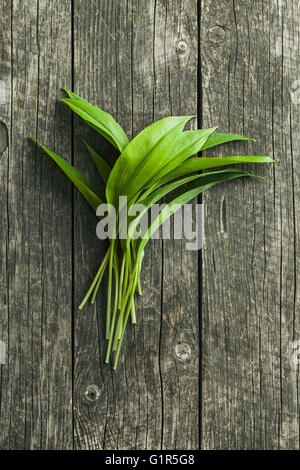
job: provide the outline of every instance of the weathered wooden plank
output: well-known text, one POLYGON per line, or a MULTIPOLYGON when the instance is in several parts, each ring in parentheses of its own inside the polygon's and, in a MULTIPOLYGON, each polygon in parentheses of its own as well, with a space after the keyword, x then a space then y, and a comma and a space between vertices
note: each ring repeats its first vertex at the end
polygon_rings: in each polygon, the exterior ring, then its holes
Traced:
POLYGON ((203 126, 219 124, 224 131, 234 131, 255 137, 259 142, 254 145, 232 145, 208 153, 222 155, 251 153, 273 155, 276 160, 275 166, 255 168, 255 172, 265 177, 264 181, 245 180, 218 187, 205 196, 206 216, 203 276, 203 401, 202 446, 207 449, 299 449, 299 366, 293 363, 289 343, 300 338, 299 311, 299 278, 297 262, 299 254, 299 216, 296 210, 299 204, 299 164, 296 158, 299 150, 299 106, 291 101, 291 86, 299 76, 299 3, 282 0, 226 2, 202 1, 201 36, 203 95, 203 126))
MULTIPOLYGON (((160 370, 162 381, 163 423, 162 448, 167 449, 197 449, 199 445, 199 322, 198 281, 198 251, 187 251, 185 240, 166 240, 163 244, 163 265, 160 352, 160 370)), ((198 37, 197 0, 163 2, 157 4, 157 38, 163 38, 167 55, 164 59, 164 64, 160 65, 160 46, 157 47, 156 66, 156 94, 166 93, 164 100, 168 105, 167 114, 197 115, 197 61, 198 37), (168 20, 165 24, 165 14, 168 20)), ((197 127, 195 120, 192 125, 197 127)))
MULTIPOLYGON (((241 181, 215 189, 205 197, 207 223, 203 273, 203 448, 299 449, 299 366, 293 362, 293 341, 299 340, 298 238, 299 170, 296 157, 299 150, 298 55, 299 35, 299 5, 285 1, 245 2, 202 2, 202 30, 203 127, 219 123, 223 129, 252 135, 260 141, 255 146, 237 145, 217 150, 218 155, 257 152, 276 156, 276 167, 255 169, 266 176, 265 181, 241 181)), ((70 159, 70 113, 53 103, 60 86, 71 86, 71 14, 69 2, 12 2, 1 0, 0 30, 2 47, 0 54, 0 152, 0 202, 1 206, 0 245, 0 338, 8 347, 8 365, 1 365, 0 388, 0 448, 68 448, 72 447, 71 368, 72 251, 70 189, 63 175, 22 138, 30 132, 59 153, 70 159), (54 126, 54 115, 62 125, 54 126)), ((74 336, 75 445, 77 449, 126 448, 196 448, 198 444, 198 416, 197 257, 177 242, 152 242, 147 251, 143 275, 144 295, 139 301, 137 326, 129 329, 117 375, 104 363, 105 345, 103 330, 105 291, 99 294, 97 306, 75 311, 74 336)), ((75 2, 75 90, 116 116, 130 136, 163 115, 196 112, 196 68, 197 14, 195 1, 96 1, 91 8, 90 2, 75 2)), ((74 199, 75 304, 76 308, 106 247, 94 237, 96 220, 75 190, 74 199)), ((75 165, 95 179, 95 170, 75 137, 75 165)), ((76 120, 75 135, 82 133, 106 155, 112 150, 76 120)))
POLYGON ((72 359, 71 336, 72 287, 71 230, 72 225, 70 200, 71 188, 61 173, 31 144, 25 141, 25 135, 35 135, 44 143, 59 153, 70 156, 70 115, 56 106, 55 102, 60 86, 70 86, 71 72, 70 41, 71 37, 70 6, 68 1, 49 0, 20 2, 16 0, 12 2, 1 1, 1 33, 5 42, 1 54, 1 78, 6 84, 6 98, 0 109, 1 115, 10 131, 9 148, 0 159, 1 188, 1 298, 0 323, 4 329, 4 339, 7 343, 7 365, 1 366, 1 449, 67 449, 72 447, 72 359))
MULTIPOLYGON (((83 313, 75 312, 75 446, 79 449, 128 449, 193 448, 197 447, 198 425, 197 417, 198 409, 197 321, 197 258, 183 252, 182 259, 178 259, 180 244, 165 244, 164 275, 162 268, 162 244, 158 241, 149 245, 144 263, 143 296, 139 301, 137 312, 138 322, 136 327, 129 326, 117 373, 112 373, 111 367, 104 364, 105 345, 104 330, 105 295, 100 293, 95 307, 87 306, 83 313), (173 353, 176 342, 189 340, 194 353, 192 360, 184 362, 173 353), (171 303, 170 298, 180 275, 190 271, 188 286, 181 280, 179 291, 171 303), (189 299, 190 306, 186 309, 186 298, 195 287, 193 298, 189 299), (166 282, 162 298, 161 283, 163 274, 166 282)), ((104 109, 112 113, 131 137, 155 119, 171 114, 196 112, 196 57, 197 25, 195 1, 98 1, 93 2, 75 1, 75 90, 104 109)), ((83 203, 75 201, 75 297, 77 305, 88 285, 89 270, 95 270, 104 251, 103 243, 96 240, 95 232, 96 221, 83 203)), ((75 161, 77 166, 84 166, 91 178, 95 172, 76 143, 75 161)), ((107 154, 110 149, 89 133, 90 141, 107 154)), ((76 124, 76 132, 84 130, 76 124)))
MULTIPOLYGON (((9 320, 8 313, 8 288, 7 269, 8 261, 7 257, 8 239, 8 215, 6 210, 7 204, 7 195, 9 183, 8 174, 8 140, 11 129, 11 103, 10 99, 11 91, 11 41, 10 37, 11 27, 11 13, 9 1, 1 0, 0 5, 0 10, 4 13, 0 18, 0 43, 4 45, 0 50, 0 159, 0 235, 0 303, 1 307, 0 312, 0 339, 2 342, 2 361, 7 363, 8 359, 7 354, 9 330, 8 324, 9 320)), ((10 411, 8 406, 3 405, 9 403, 10 388, 9 384, 8 367, 5 363, 0 366, 0 444, 2 449, 7 449, 9 446, 9 417, 10 411)))

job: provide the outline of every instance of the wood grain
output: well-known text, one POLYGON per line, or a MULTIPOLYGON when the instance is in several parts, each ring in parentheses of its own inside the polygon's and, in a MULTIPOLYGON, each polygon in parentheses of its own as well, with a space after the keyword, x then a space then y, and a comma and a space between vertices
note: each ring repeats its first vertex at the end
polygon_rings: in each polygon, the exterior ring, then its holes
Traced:
MULTIPOLYGON (((197 407, 198 387, 197 330, 198 323, 197 290, 197 257, 183 253, 180 243, 152 242, 147 250, 142 281, 144 291, 137 310, 138 321, 136 327, 129 326, 117 373, 113 373, 110 366, 104 365, 105 344, 103 331, 105 306, 105 296, 100 294, 96 307, 86 307, 84 314, 75 312, 75 447, 82 449, 130 449, 195 448, 198 444, 198 420, 197 407), (194 357, 185 362, 180 361, 174 352, 177 341, 190 341, 194 357), (96 402, 89 400, 85 392, 92 383, 98 387, 100 394, 96 402), (183 313, 183 306, 189 296, 189 309, 183 313), (182 279, 178 286, 178 275, 182 279), (188 281, 183 280, 188 273, 188 281)), ((154 120, 172 114, 190 114, 196 112, 197 94, 196 86, 197 42, 197 10, 195 1, 94 1, 90 12, 85 1, 75 1, 75 90, 96 104, 112 113, 131 138, 154 120), (179 40, 184 51, 178 47, 179 40)), ((88 270, 94 265, 93 272, 104 253, 103 243, 96 240, 93 214, 87 215, 85 206, 79 202, 75 211, 75 296, 77 305, 89 282, 88 270)), ((86 157, 76 146, 75 163, 80 166, 86 157)), ((110 157, 109 150, 97 139, 99 148, 110 157)), ((94 170, 88 163, 84 163, 91 177, 94 170)))
POLYGON ((56 151, 70 157, 70 114, 61 114, 55 102, 60 85, 69 85, 71 76, 70 31, 70 10, 68 1, 30 1, 24 2, 17 1, 11 2, 1 1, 1 33, 4 44, 1 54, 1 79, 5 84, 5 103, 0 105, 1 117, 9 130, 9 147, 1 157, 0 163, 1 185, 1 336, 7 345, 7 364, 1 367, 1 420, 0 449, 69 449, 72 445, 72 389, 71 320, 72 296, 71 271, 72 267, 71 248, 71 231, 70 186, 56 168, 31 144, 25 141, 25 137, 32 134, 56 151), (63 57, 64 68, 59 66, 63 57), (55 127, 55 119, 61 124, 55 127))
POLYGON ((258 142, 254 145, 229 145, 218 150, 218 155, 244 154, 273 155, 277 163, 272 167, 249 168, 265 178, 263 182, 259 180, 245 180, 218 187, 204 197, 206 211, 205 242, 203 270, 203 399, 202 444, 204 449, 299 449, 299 366, 292 363, 290 342, 299 338, 299 277, 297 261, 299 254, 299 163, 296 157, 300 142, 299 129, 299 109, 291 100, 291 87, 299 73, 299 3, 283 1, 251 2, 202 1, 201 30, 201 52, 203 87, 203 127, 219 124, 224 131, 233 131, 254 137, 258 142))
MULTIPOLYGON (((9 150, 7 146, 5 150, 3 140, 4 129, 6 129, 9 137, 11 133, 11 88, 12 84, 11 79, 11 17, 10 2, 1 0, 0 5, 1 11, 6 13, 0 17, 0 43, 6 46, 0 48, 0 83, 1 87, 0 92, 1 99, 0 106, 0 114, 2 130, 1 135, 1 144, 2 150, 0 154, 0 212, 1 216, 0 231, 0 301, 1 305, 0 318, 0 339, 4 342, 6 351, 6 362, 8 362, 9 317, 8 306, 8 278, 7 274, 8 266, 8 226, 7 195, 9 183, 8 174, 8 160, 9 150)), ((7 449, 9 446, 9 427, 10 411, 8 406, 10 399, 10 384, 8 366, 5 364, 0 366, 0 417, 1 421, 0 434, 0 443, 1 449, 7 449)))
POLYGON ((299 299, 299 216, 300 88, 299 63, 300 5, 294 0, 206 0, 71 0, 0 0, 0 339, 7 347, 6 364, 0 366, 0 449, 169 449, 299 449, 299 367, 293 354, 300 338, 299 299), (62 87, 73 88, 77 93, 115 116, 131 138, 155 120, 168 115, 199 114, 199 127, 220 126, 220 130, 252 135, 258 143, 225 145, 206 155, 254 154, 274 156, 275 166, 246 167, 266 179, 243 179, 213 188, 203 197, 205 208, 205 237, 202 265, 198 266, 198 253, 187 251, 183 240, 151 241, 147 247, 142 278, 143 296, 138 299, 136 327, 129 324, 117 373, 105 362, 104 320, 106 307, 105 281, 94 306, 77 309, 108 246, 96 238, 96 218, 86 203, 56 167, 24 136, 31 135, 71 162, 103 192, 104 188, 80 140, 81 135, 112 163, 118 155, 112 147, 56 101, 62 87))

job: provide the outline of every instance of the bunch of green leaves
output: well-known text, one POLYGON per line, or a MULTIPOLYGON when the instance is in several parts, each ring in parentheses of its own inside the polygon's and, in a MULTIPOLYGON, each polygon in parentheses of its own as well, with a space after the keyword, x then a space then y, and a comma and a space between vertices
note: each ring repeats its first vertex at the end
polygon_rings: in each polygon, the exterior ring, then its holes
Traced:
POLYGON ((183 131, 184 127, 193 116, 174 116, 165 118, 151 124, 130 141, 124 131, 111 115, 92 105, 74 93, 65 89, 67 97, 60 100, 67 105, 90 126, 104 137, 117 149, 120 154, 113 168, 88 144, 84 141, 87 149, 98 171, 106 186, 106 201, 102 200, 96 190, 83 175, 66 161, 41 144, 41 148, 51 157, 82 194, 95 213, 99 205, 106 203, 111 204, 119 215, 122 208, 119 204, 120 196, 127 196, 128 212, 134 203, 143 204, 144 208, 138 215, 128 218, 128 230, 126 239, 120 239, 120 227, 118 223, 114 239, 110 239, 109 248, 92 283, 79 308, 83 308, 89 298, 93 304, 104 274, 108 270, 108 282, 106 324, 106 338, 108 342, 106 362, 110 361, 111 351, 115 352, 114 370, 117 366, 121 347, 128 319, 135 323, 136 319, 134 298, 137 290, 141 295, 140 275, 145 247, 153 234, 174 212, 207 189, 219 183, 245 176, 255 176, 239 169, 229 169, 199 173, 199 171, 241 163, 265 163, 274 162, 271 158, 263 156, 231 156, 220 158, 192 157, 198 153, 209 148, 232 141, 253 139, 229 133, 216 133, 216 128, 183 131), (166 198, 164 209, 151 221, 142 237, 137 239, 134 235, 144 214, 162 198, 166 198))

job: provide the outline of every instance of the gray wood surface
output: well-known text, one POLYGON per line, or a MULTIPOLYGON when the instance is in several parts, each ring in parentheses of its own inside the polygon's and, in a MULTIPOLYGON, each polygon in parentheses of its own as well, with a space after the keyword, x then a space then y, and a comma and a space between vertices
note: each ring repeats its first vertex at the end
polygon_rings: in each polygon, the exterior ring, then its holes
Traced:
POLYGON ((11 2, 1 1, 1 54, 0 79, 5 85, 5 101, 0 106, 0 115, 9 131, 9 146, 0 159, 1 199, 1 338, 7 345, 7 364, 1 366, 0 419, 0 445, 2 449, 60 449, 69 449, 72 445, 72 367, 71 330, 72 298, 71 207, 69 203, 71 195, 71 186, 55 166, 32 145, 24 137, 32 134, 66 157, 70 157, 70 115, 62 114, 55 102, 60 86, 71 84, 70 35, 70 10, 68 1, 40 1, 30 0, 25 2, 11 2), (64 67, 58 65, 64 56, 64 67), (55 126, 55 119, 61 124, 55 126))
POLYGON ((210 1, 202 2, 201 26, 202 32, 203 126, 219 124, 222 130, 233 131, 254 137, 257 144, 228 146, 219 150, 217 155, 242 154, 253 151, 259 155, 274 155, 276 165, 250 169, 265 177, 264 181, 242 180, 218 187, 204 196, 206 238, 203 253, 203 375, 203 394, 202 446, 207 449, 299 449, 299 365, 293 364, 290 342, 300 339, 299 308, 299 193, 299 115, 300 107, 291 100, 292 83, 299 78, 299 2, 281 1, 210 1))
POLYGON ((300 340, 298 259, 299 251, 299 107, 299 4, 294 0, 239 1, 211 0, 59 0, 0 0, 0 338, 7 346, 6 364, 0 366, 0 449, 299 449, 299 366, 292 361, 293 341, 300 340), (93 103, 113 114, 131 137, 154 120, 172 114, 199 114, 198 127, 219 125, 221 130, 241 133, 257 138, 257 144, 225 145, 207 155, 254 154, 275 156, 276 166, 248 167, 266 179, 233 182, 213 189, 203 197, 205 208, 205 245, 198 265, 198 253, 186 251, 182 241, 151 241, 144 260, 143 295, 138 301, 136 327, 129 326, 117 373, 105 362, 104 322, 106 303, 105 289, 100 290, 95 305, 77 309, 107 247, 95 237, 96 218, 83 199, 47 157, 23 137, 32 134, 87 175, 100 190, 104 190, 81 143, 81 135, 113 163, 116 153, 106 142, 55 101, 64 85, 93 103))
MULTIPOLYGON (((113 373, 110 366, 104 364, 105 352, 104 329, 105 295, 100 296, 95 307, 87 306, 83 313, 75 310, 75 381, 74 397, 75 421, 75 448, 128 449, 197 448, 199 439, 198 424, 198 346, 197 255, 185 252, 179 243, 155 241, 149 249, 144 262, 143 286, 144 290, 137 312, 137 327, 129 326, 123 351, 117 373, 113 373), (175 353, 176 343, 189 340, 194 356, 183 362, 175 353), (97 400, 91 400, 88 391, 91 384, 99 388, 97 400)), ((196 1, 182 2, 176 0, 171 2, 154 1, 140 2, 126 2, 94 1, 91 10, 87 1, 75 2, 74 87, 80 94, 114 115, 131 137, 155 120, 167 115, 196 113, 197 79, 197 14, 196 1), (188 46, 182 52, 178 46, 179 41, 188 46), (94 44, 87 48, 82 44, 94 44)), ((75 196, 75 306, 79 303, 92 278, 89 274, 92 265, 96 270, 104 251, 104 244, 95 238, 95 219, 92 213, 87 215, 86 205, 75 196)), ((84 151, 78 150, 75 143, 75 163, 80 168, 89 168, 84 151)), ((106 154, 111 150, 100 145, 100 149, 106 154)), ((92 166, 89 172, 90 178, 95 170, 92 166)))

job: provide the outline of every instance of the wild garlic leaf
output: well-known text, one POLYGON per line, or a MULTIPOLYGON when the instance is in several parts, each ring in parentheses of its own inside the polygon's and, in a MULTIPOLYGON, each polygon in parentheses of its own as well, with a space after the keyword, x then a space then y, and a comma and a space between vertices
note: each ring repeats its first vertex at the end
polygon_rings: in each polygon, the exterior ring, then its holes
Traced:
POLYGON ((89 144, 82 137, 82 141, 86 147, 96 166, 101 177, 105 183, 106 183, 109 177, 111 171, 111 167, 109 165, 89 144))
POLYGON ((90 205, 95 212, 96 212, 98 206, 103 203, 103 202, 96 192, 95 188, 91 185, 85 177, 77 170, 65 160, 57 155, 53 152, 41 144, 38 140, 33 137, 27 137, 36 142, 55 162, 65 174, 73 183, 81 193, 90 205))
POLYGON ((82 99, 71 97, 73 98, 63 98, 58 100, 66 104, 89 125, 102 135, 115 147, 121 152, 128 145, 129 141, 127 136, 121 127, 110 114, 91 104, 82 99))
POLYGON ((178 166, 184 161, 201 150, 202 147, 210 136, 218 127, 214 127, 209 129, 192 130, 183 132, 181 134, 176 142, 176 149, 168 154, 166 159, 162 161, 160 167, 153 177, 148 183, 150 185, 155 184, 158 180, 178 166))
POLYGON ((124 189, 126 195, 130 198, 142 190, 143 188, 148 187, 155 174, 157 174, 167 160, 169 155, 172 157, 174 152, 172 148, 177 147, 178 141, 182 133, 182 130, 187 120, 185 120, 170 130, 164 135, 153 149, 147 156, 142 165, 138 167, 132 179, 128 181, 124 189))
POLYGON ((62 90, 67 94, 70 99, 74 99, 79 100, 87 104, 89 104, 88 102, 78 95, 71 91, 65 88, 60 89, 62 90))
POLYGON ((119 195, 127 196, 129 200, 135 193, 139 192, 157 170, 160 160, 164 158, 170 152, 186 123, 192 116, 179 116, 165 118, 155 122, 146 128, 135 137, 126 147, 114 165, 107 183, 106 194, 107 202, 116 206, 118 202, 119 195))
MULTIPOLYGON (((134 297, 137 290, 141 295, 140 276, 145 246, 152 235, 172 214, 205 190, 224 181, 244 176, 254 176, 245 171, 234 169, 219 170, 200 174, 196 172, 210 168, 243 163, 270 163, 274 161, 270 158, 261 156, 234 156, 222 158, 191 158, 196 153, 227 142, 239 140, 255 140, 235 134, 214 133, 216 128, 183 131, 185 125, 192 116, 178 116, 165 118, 152 124, 142 131, 130 143, 124 131, 111 115, 92 105, 71 91, 64 89, 69 98, 61 99, 90 126, 100 133, 122 153, 113 168, 84 141, 85 145, 106 185, 106 200, 118 210, 119 196, 128 196, 128 210, 135 202, 144 204, 141 214, 125 217, 124 222, 117 214, 108 250, 94 279, 80 307, 81 309, 91 295, 93 304, 106 269, 108 269, 106 331, 106 336, 109 340, 106 361, 108 363, 111 351, 116 351, 114 369, 116 368, 128 318, 131 316, 132 323, 136 322, 134 297), (137 228, 142 218, 160 198, 165 198, 162 212, 151 221, 145 232, 141 234, 137 228), (130 231, 126 232, 126 222, 130 231), (144 235, 136 240, 136 235, 144 235)), ((92 185, 86 180, 84 176, 63 159, 42 145, 42 149, 50 156, 76 186, 95 211, 103 202, 92 185)))
POLYGON ((138 240, 136 256, 138 258, 142 255, 144 248, 151 237, 160 226, 181 207, 183 206, 207 189, 219 183, 244 176, 254 176, 247 172, 240 170, 232 170, 222 170, 219 172, 214 172, 206 174, 203 179, 190 183, 185 187, 177 191, 168 198, 165 203, 166 205, 156 219, 151 223, 143 237, 138 240))
POLYGON ((211 175, 216 174, 225 173, 231 170, 221 170, 221 171, 191 175, 171 183, 167 184, 152 192, 153 193, 144 198, 142 196, 136 203, 141 204, 144 206, 144 210, 139 213, 130 223, 128 226, 128 234, 127 245, 131 242, 132 235, 135 229, 139 223, 143 215, 157 202, 165 196, 176 189, 185 184, 195 180, 201 179, 200 184, 207 176, 211 177, 211 175))
POLYGON ((211 135, 207 140, 200 151, 202 151, 206 149, 226 143, 233 141, 254 141, 255 143, 255 139, 235 134, 227 133, 218 133, 211 135))
POLYGON ((264 156, 229 156, 227 157, 220 157, 216 158, 212 157, 197 157, 189 159, 185 161, 180 165, 176 168, 167 174, 157 182, 157 187, 167 183, 174 179, 194 172, 212 168, 220 167, 234 164, 249 163, 271 163, 275 161, 272 158, 264 156))

